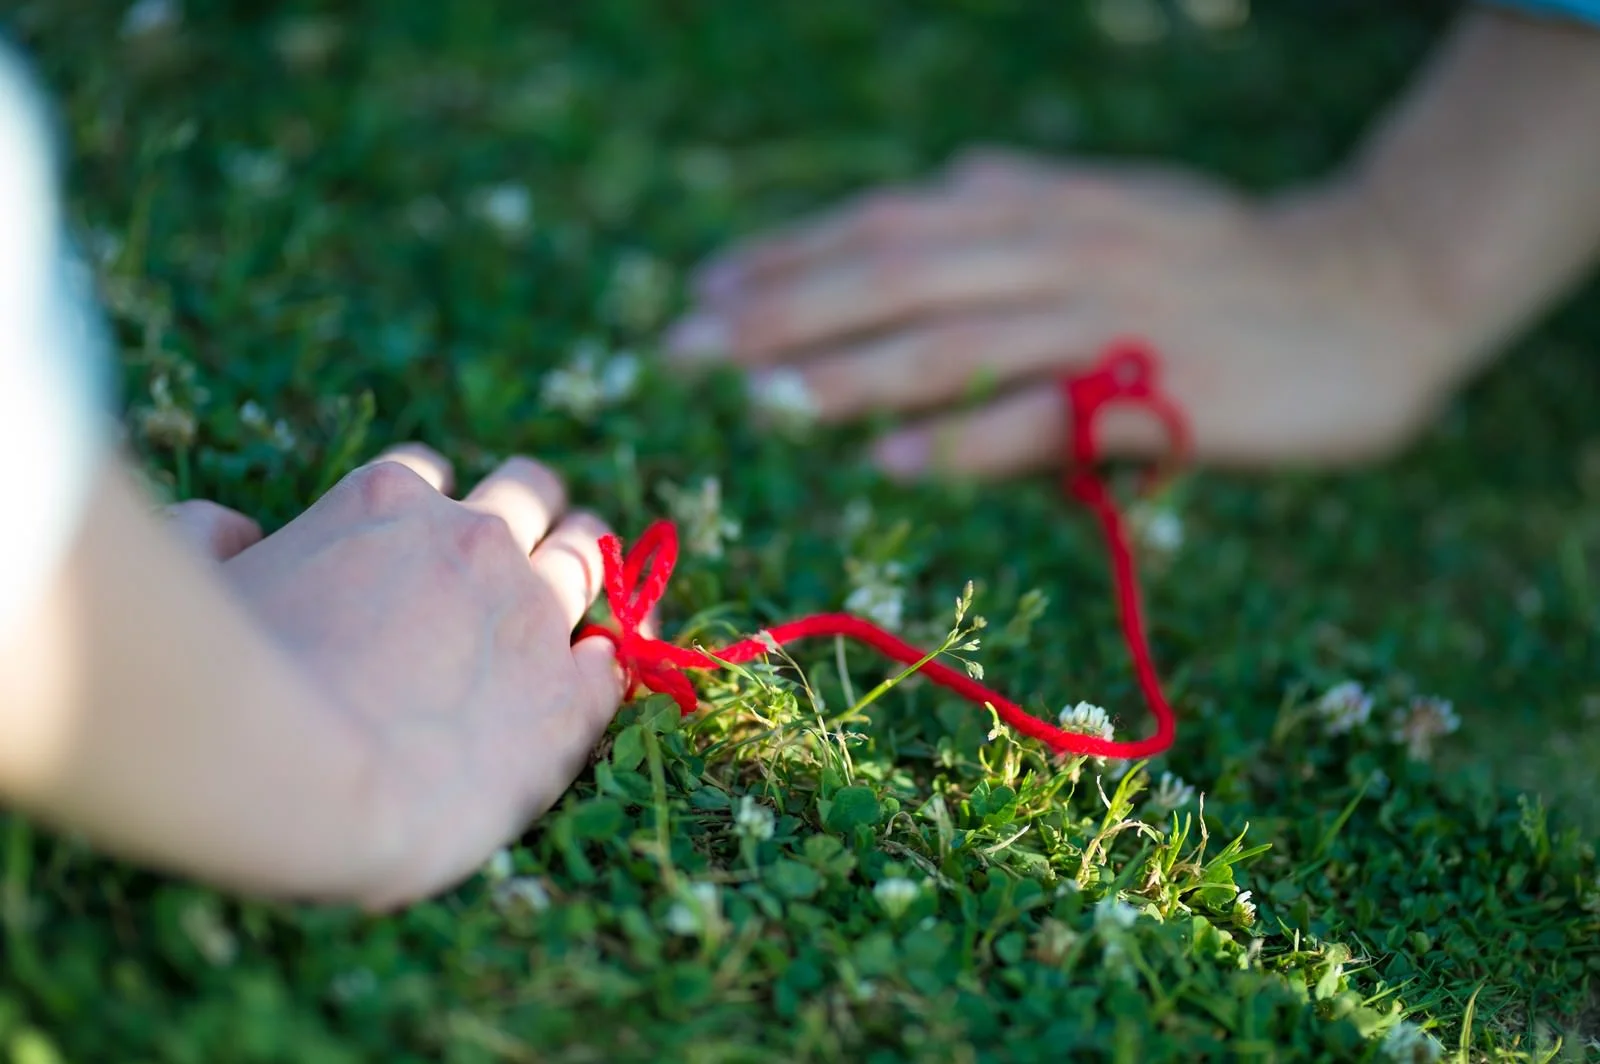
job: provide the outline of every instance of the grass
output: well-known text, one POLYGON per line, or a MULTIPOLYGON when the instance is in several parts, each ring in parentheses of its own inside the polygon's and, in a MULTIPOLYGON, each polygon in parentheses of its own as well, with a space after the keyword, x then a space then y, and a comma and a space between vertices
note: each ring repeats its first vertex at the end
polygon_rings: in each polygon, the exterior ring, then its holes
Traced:
MULTIPOLYGON (((914 677, 853 710, 890 672, 865 654, 823 643, 707 682, 705 711, 682 722, 659 698, 629 707, 563 805, 461 890, 390 917, 246 903, 116 865, 12 816, 4 819, 0 1044, 17 1064, 75 1061, 1122 1060, 1566 1060, 1600 1056, 1600 888, 1595 859, 1600 652, 1599 292, 1587 290, 1547 321, 1401 461, 1345 476, 1188 477, 1178 497, 1186 542, 1148 574, 1156 651, 1184 720, 1176 749, 1118 780, 1091 764, 1056 765, 914 677), (1453 700, 1464 722, 1431 759, 1413 759, 1389 734, 1390 713, 1426 694, 1453 700), (1316 699, 1352 679, 1377 699, 1371 721, 1333 736, 1316 699), (1151 786, 1170 771, 1204 793, 1168 813, 1151 786)), ((629 535, 669 508, 702 533, 669 594, 668 631, 711 641, 844 600, 874 566, 896 563, 908 629, 937 646, 970 579, 988 679, 1043 713, 1082 699, 1112 707, 1125 734, 1141 726, 1093 526, 1044 482, 893 489, 859 464, 860 434, 758 432, 731 375, 701 389, 660 370, 648 355, 684 267, 719 242, 873 181, 909 178, 971 140, 1172 157, 1265 188, 1334 162, 1433 42, 1450 5, 1265 4, 1242 29, 1204 31, 1170 7, 1168 35, 1140 47, 1116 44, 1074 6, 990 2, 571 4, 196 3, 173 26, 128 35, 118 5, 25 3, 8 17, 60 94, 74 138, 73 201, 118 328, 130 438, 162 491, 217 498, 278 525, 383 442, 421 437, 477 473, 513 450, 548 458, 629 535), (639 387, 582 414, 540 400, 548 375, 586 341, 643 355, 639 387)))

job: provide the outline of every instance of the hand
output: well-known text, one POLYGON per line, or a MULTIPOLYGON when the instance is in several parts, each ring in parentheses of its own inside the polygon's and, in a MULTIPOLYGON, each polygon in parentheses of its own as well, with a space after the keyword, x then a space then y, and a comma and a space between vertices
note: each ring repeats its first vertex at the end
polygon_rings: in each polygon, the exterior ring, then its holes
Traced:
MULTIPOLYGON (((357 888, 357 900, 383 908, 443 889, 464 877, 555 802, 574 778, 617 708, 621 693, 612 647, 602 638, 571 645, 571 635, 598 592, 602 571, 597 539, 607 530, 596 517, 566 513, 563 485, 547 468, 526 459, 510 459, 458 502, 448 498, 452 470, 438 454, 413 446, 391 451, 346 478, 298 519, 223 563, 223 572, 250 609, 328 696, 328 709, 355 723, 370 754, 372 855, 351 854, 351 862, 377 870, 357 888)), ((354 813, 330 808, 330 819, 354 813)))
POLYGON ((201 554, 218 562, 225 562, 262 539, 262 530, 257 522, 243 514, 209 500, 195 499, 172 504, 165 508, 165 514, 171 527, 180 538, 201 554))
MULTIPOLYGON (((1058 462, 1065 438, 1064 411, 1049 376, 1093 360, 1104 344, 1124 334, 1148 338, 1166 361, 1165 384, 1192 422, 1199 459, 1220 464, 1343 463, 1387 455, 1415 435, 1456 380, 1456 364, 1473 339, 1459 335, 1406 250, 1385 236, 1356 197, 1333 189, 1293 202, 1257 204, 1199 179, 1164 170, 1062 167, 993 154, 973 156, 925 187, 874 192, 858 203, 731 251, 699 271, 696 307, 669 335, 669 347, 681 360, 724 356, 753 370, 756 393, 783 375, 803 385, 819 417, 836 422, 876 411, 939 411, 993 384, 1003 391, 973 410, 944 410, 877 441, 874 459, 889 473, 910 478, 930 471, 995 477, 1058 462)), ((1100 443, 1109 454, 1147 455, 1164 445, 1158 426, 1114 410, 1106 414, 1100 443)))

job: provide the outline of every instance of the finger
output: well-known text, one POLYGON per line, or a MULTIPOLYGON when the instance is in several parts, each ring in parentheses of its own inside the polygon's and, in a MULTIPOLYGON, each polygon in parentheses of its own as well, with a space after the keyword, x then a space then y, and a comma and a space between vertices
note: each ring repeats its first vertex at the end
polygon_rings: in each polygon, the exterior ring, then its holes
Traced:
POLYGON ((195 549, 218 562, 226 561, 263 539, 263 533, 257 522, 241 513, 208 500, 189 500, 166 507, 166 515, 177 534, 195 549))
MULTIPOLYGON (((1062 465, 1067 441, 1067 408, 1056 383, 1030 385, 974 411, 936 417, 884 437, 873 447, 873 460, 884 472, 898 479, 913 479, 933 473, 987 479, 1062 465)), ((1167 441, 1162 428, 1154 419, 1129 408, 1111 406, 1098 416, 1095 428, 1097 444, 1106 455, 1147 457, 1163 455, 1167 441)))
POLYGON ((442 493, 449 494, 455 485, 452 464, 436 451, 422 444, 413 442, 387 448, 367 464, 372 465, 384 462, 392 462, 403 466, 418 474, 430 485, 442 493))
POLYGON ((905 248, 927 248, 948 242, 971 243, 1003 237, 1026 226, 1030 212, 1026 204, 1010 198, 960 199, 919 191, 903 189, 875 192, 774 235, 763 237, 714 259, 698 271, 692 285, 698 299, 714 303, 736 297, 750 287, 815 267, 826 260, 878 253, 905 248))
POLYGON ((820 420, 847 420, 874 410, 913 410, 948 402, 997 384, 1006 383, 1070 364, 1085 352, 1097 350, 1104 337, 1094 315, 1083 309, 1019 310, 1001 314, 970 314, 915 326, 788 367, 753 373, 750 384, 755 395, 768 394, 777 388, 776 377, 788 376, 782 387, 800 390, 820 420))
POLYGON ((507 460, 480 482, 463 500, 464 504, 474 509, 501 517, 511 529, 514 539, 525 554, 531 553, 566 507, 566 491, 561 479, 549 468, 528 458, 514 457, 507 460))
POLYGON ((578 512, 563 518, 531 554, 533 573, 548 592, 551 606, 567 632, 575 629, 594 602, 603 585, 603 563, 598 540, 610 530, 599 518, 586 512, 578 512))
POLYGON ((586 704, 591 711, 588 715, 595 725, 595 740, 616 713, 624 694, 622 670, 617 662, 614 646, 606 638, 592 637, 578 642, 573 647, 573 658, 587 695, 586 704))
POLYGON ((839 341, 844 337, 896 325, 918 317, 1041 301, 1056 295, 1072 283, 1077 257, 1066 253, 1058 242, 1009 242, 913 254, 891 254, 848 261, 836 267, 807 273, 788 284, 769 286, 729 305, 702 308, 675 328, 673 355, 683 360, 725 354, 748 364, 768 364, 799 348, 839 341))

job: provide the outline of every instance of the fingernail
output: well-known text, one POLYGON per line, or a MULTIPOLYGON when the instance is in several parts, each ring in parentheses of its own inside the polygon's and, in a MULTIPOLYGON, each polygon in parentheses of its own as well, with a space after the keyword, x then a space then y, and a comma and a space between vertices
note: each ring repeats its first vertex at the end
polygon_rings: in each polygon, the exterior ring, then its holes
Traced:
POLYGON ((739 288, 740 270, 732 262, 719 262, 711 265, 701 272, 696 281, 694 288, 701 297, 714 301, 731 297, 739 288))
POLYGON ((697 361, 723 357, 727 356, 728 330, 724 321, 718 316, 704 313, 694 313, 680 320, 668 329, 665 338, 666 353, 672 358, 683 361, 697 361))
POLYGON ((925 433, 910 431, 896 434, 883 439, 873 448, 876 463, 893 477, 904 478, 915 477, 925 469, 930 455, 930 441, 925 433))

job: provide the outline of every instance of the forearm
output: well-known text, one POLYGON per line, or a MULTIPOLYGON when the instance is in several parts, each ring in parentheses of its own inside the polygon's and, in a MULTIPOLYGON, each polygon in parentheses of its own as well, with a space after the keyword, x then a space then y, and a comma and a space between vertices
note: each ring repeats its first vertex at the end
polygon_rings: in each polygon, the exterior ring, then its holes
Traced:
POLYGON ((1469 12, 1406 96, 1359 152, 1342 185, 1414 262, 1422 289, 1461 337, 1458 371, 1467 371, 1578 281, 1600 245, 1600 31, 1571 22, 1533 19, 1485 7, 1469 12))
POLYGON ((77 830, 102 846, 133 859, 213 879, 247 891, 345 893, 353 884, 319 880, 326 870, 351 868, 365 787, 363 746, 355 721, 307 709, 319 695, 257 629, 208 564, 190 555, 166 532, 120 463, 107 462, 69 558, 30 620, 0 640, 0 793, 50 822, 77 830))

